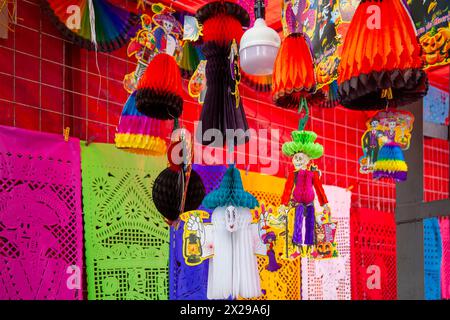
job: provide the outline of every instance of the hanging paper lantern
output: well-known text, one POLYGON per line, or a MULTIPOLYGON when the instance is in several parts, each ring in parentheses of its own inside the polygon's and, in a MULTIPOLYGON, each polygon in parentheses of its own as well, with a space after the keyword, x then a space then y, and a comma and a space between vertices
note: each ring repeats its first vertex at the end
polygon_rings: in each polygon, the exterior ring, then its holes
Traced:
POLYGON ((137 110, 147 116, 157 119, 165 120, 178 118, 181 116, 183 103, 182 94, 182 86, 180 70, 174 58, 168 54, 160 53, 150 62, 145 72, 138 83, 136 98, 136 104, 137 110))
POLYGON ((243 71, 251 75, 261 76, 272 74, 274 63, 281 41, 277 32, 266 25, 265 19, 265 11, 264 2, 261 0, 257 0, 255 3, 255 14, 256 20, 254 26, 246 31, 242 37, 240 43, 240 63, 243 71))
MULTIPOLYGON (((239 43, 243 33, 242 26, 249 26, 249 14, 239 5, 228 1, 216 1, 207 4, 199 9, 196 14, 198 21, 203 24, 203 53, 207 61, 206 68, 207 89, 200 118, 202 129, 197 131, 197 137, 204 145, 223 146, 226 142, 226 129, 236 130, 241 129, 245 132, 248 128, 245 112, 242 105, 242 101, 239 97, 239 86, 240 77, 237 45, 233 46, 233 42, 239 43), (202 135, 209 129, 215 129, 221 132, 223 139, 210 141, 204 140, 202 135)), ((249 137, 245 134, 235 137, 234 143, 239 144, 247 142, 249 137)))
POLYGON ((42 0, 42 5, 44 9, 49 15, 52 21, 59 30, 64 34, 67 39, 84 48, 90 50, 97 50, 103 52, 109 52, 117 49, 125 45, 128 41, 136 32, 139 27, 139 16, 114 5, 106 0, 42 0), (91 22, 95 22, 95 27, 92 29, 91 22))
POLYGON ((427 76, 422 68, 421 49, 416 38, 416 31, 404 2, 400 0, 366 1, 362 0, 353 17, 346 36, 338 69, 338 90, 342 105, 351 109, 365 110, 386 108, 390 100, 392 105, 400 106, 416 101, 426 94, 428 86, 427 76))
POLYGON ((396 181, 406 181, 408 168, 404 158, 403 152, 401 148, 398 143, 392 141, 383 145, 379 152, 377 161, 375 162, 373 174, 374 179, 386 178, 390 178, 396 181))
POLYGON ((147 155, 158 156, 164 155, 166 153, 167 149, 166 141, 164 139, 164 129, 163 131, 164 123, 160 120, 151 118, 144 115, 137 111, 135 103, 135 99, 136 91, 128 98, 121 115, 115 136, 115 143, 117 148, 134 153, 147 155))
POLYGON ((272 93, 275 105, 286 108, 296 108, 302 98, 315 91, 316 87, 316 83, 313 60, 310 47, 307 41, 306 35, 300 32, 295 32, 288 35, 282 43, 275 61, 273 73, 272 93))
MULTIPOLYGON (((176 221, 181 213, 182 213, 180 207, 184 190, 182 182, 184 173, 180 166, 171 166, 161 172, 155 180, 152 192, 153 201, 158 211, 170 222, 176 221)), ((200 205, 205 195, 204 185, 199 175, 192 169, 189 180, 189 184, 187 189, 185 206, 183 212, 185 212, 197 209, 200 205)))
MULTIPOLYGON (((258 92, 270 92, 272 87, 272 82, 273 60, 270 74, 264 75, 259 75, 249 74, 244 71, 246 70, 241 70, 241 82, 245 85, 258 92)), ((249 13, 250 19, 250 26, 253 27, 255 20, 255 0, 239 0, 239 4, 249 13)), ((266 0, 264 2, 264 8, 266 8, 268 1, 266 0)), ((243 64, 241 56, 241 67, 243 64)), ((278 43, 280 40, 278 37, 278 43)), ((279 42, 278 47, 279 49, 279 42)))
POLYGON ((181 140, 172 143, 168 150, 168 155, 169 167, 161 172, 155 180, 152 191, 152 196, 155 206, 160 213, 165 217, 167 222, 171 224, 176 221, 181 213, 197 209, 202 202, 205 195, 205 188, 200 176, 192 168, 190 162, 191 160, 192 150, 190 146, 183 148, 181 144, 185 142, 181 140), (179 148, 179 153, 175 152, 175 148, 179 148), (184 163, 180 160, 185 159, 184 163))

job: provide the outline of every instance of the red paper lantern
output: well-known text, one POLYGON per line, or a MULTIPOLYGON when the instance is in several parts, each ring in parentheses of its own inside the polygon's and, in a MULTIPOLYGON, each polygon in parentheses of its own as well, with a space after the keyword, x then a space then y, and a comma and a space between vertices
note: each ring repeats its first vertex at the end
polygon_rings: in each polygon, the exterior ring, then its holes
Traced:
POLYGON ((145 72, 138 83, 136 98, 136 106, 139 112, 150 117, 163 120, 174 119, 181 116, 183 103, 182 94, 182 87, 181 74, 178 65, 173 57, 164 53, 160 53, 150 62, 145 72))
POLYGON ((276 59, 273 72, 272 91, 274 101, 277 106, 288 108, 294 108, 298 107, 301 98, 315 91, 316 87, 316 83, 313 60, 311 50, 304 34, 296 32, 288 35, 282 43, 276 59))
POLYGON ((203 24, 203 42, 210 42, 212 41, 219 42, 225 45, 229 45, 235 38, 238 44, 243 34, 242 25, 238 18, 227 14, 228 13, 218 13, 218 14, 206 19, 203 24))
POLYGON ((421 49, 416 37, 416 32, 407 9, 402 0, 390 0, 376 1, 362 0, 354 14, 345 39, 340 63, 338 69, 338 90, 342 106, 352 109, 366 110, 387 108, 389 101, 393 106, 404 105, 416 101, 426 94, 428 87, 427 75, 422 68, 421 49))

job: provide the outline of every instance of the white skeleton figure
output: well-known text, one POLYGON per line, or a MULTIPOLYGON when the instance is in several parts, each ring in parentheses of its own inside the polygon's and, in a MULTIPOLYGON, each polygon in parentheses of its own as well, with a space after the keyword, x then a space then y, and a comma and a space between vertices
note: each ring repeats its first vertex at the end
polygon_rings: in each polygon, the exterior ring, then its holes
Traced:
POLYGON ((191 231, 196 231, 201 240, 203 256, 206 257, 213 255, 209 263, 208 284, 207 295, 208 299, 228 299, 231 295, 234 299, 239 296, 245 298, 251 298, 261 295, 261 289, 256 254, 266 254, 266 247, 259 238, 257 224, 252 224, 252 215, 249 208, 229 206, 216 207, 212 215, 212 224, 203 224, 200 218, 191 216, 187 222, 187 229, 191 231))

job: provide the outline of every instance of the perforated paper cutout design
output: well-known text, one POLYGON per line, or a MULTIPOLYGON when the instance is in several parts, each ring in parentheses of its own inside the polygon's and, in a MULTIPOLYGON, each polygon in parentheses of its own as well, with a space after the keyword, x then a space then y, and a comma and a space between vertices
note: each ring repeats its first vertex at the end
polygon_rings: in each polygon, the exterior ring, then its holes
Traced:
MULTIPOLYGON (((337 228, 335 240, 339 254, 339 258, 332 258, 324 260, 316 260, 312 258, 302 258, 302 299, 307 300, 351 300, 351 292, 350 273, 351 269, 350 260, 350 216, 351 192, 345 189, 334 186, 324 186, 324 191, 327 196, 331 210, 331 219, 337 222, 337 228)), ((316 208, 321 208, 316 199, 315 204, 316 208)))
POLYGON ((85 219, 85 234, 88 298, 107 300, 168 299, 168 285, 169 229, 154 206, 151 195, 152 185, 156 177, 166 166, 166 157, 148 157, 131 154, 115 149, 114 145, 100 144, 92 144, 87 147, 82 144, 82 159, 83 199, 85 219))
POLYGON ((441 217, 439 221, 441 234, 442 248, 442 253, 441 274, 441 295, 442 299, 450 299, 450 217, 441 217))
POLYGON ((62 136, 0 126, 0 299, 43 299, 65 299, 69 300, 82 299, 82 272, 83 268, 82 249, 81 186, 79 140, 71 139, 66 143, 62 136))
POLYGON ((450 99, 448 91, 442 90, 436 87, 430 85, 427 95, 423 98, 424 114, 424 120, 428 122, 432 122, 438 124, 447 125, 449 122, 449 101, 450 99))
POLYGON ((437 300, 441 299, 441 271, 442 249, 441 237, 438 218, 434 217, 434 218, 423 219, 424 237, 424 276, 425 298, 427 300, 437 300))
MULTIPOLYGON (((264 294, 257 299, 259 300, 297 300, 301 299, 300 290, 301 281, 300 280, 300 258, 293 260, 283 258, 285 248, 285 244, 284 240, 281 236, 277 235, 277 240, 275 244, 274 249, 277 258, 277 262, 281 265, 281 268, 275 272, 271 272, 266 269, 268 262, 268 256, 258 256, 258 264, 261 280, 261 288, 264 294)), ((258 202, 277 207, 281 204, 281 197, 285 181, 285 179, 271 176, 263 175, 257 173, 241 171, 241 175, 244 189, 252 194, 257 198, 258 202)))
POLYGON ((393 213, 384 212, 360 208, 352 208, 351 213, 351 238, 352 300, 393 300, 397 299, 396 247, 396 227, 393 213))

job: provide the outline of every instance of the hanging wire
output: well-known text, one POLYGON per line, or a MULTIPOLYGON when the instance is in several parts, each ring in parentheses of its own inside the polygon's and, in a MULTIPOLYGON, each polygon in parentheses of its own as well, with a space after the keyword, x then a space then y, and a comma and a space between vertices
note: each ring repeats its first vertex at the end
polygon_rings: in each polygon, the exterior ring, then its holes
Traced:
POLYGON ((98 93, 96 101, 97 105, 97 110, 98 112, 99 105, 99 101, 101 93, 102 81, 102 77, 99 65, 98 56, 98 45, 96 37, 96 23, 95 10, 93 2, 93 0, 88 0, 89 14, 90 29, 91 35, 91 41, 93 42, 95 49, 95 60, 99 78, 99 86, 98 93))
POLYGON ((227 146, 227 161, 229 166, 234 166, 235 162, 234 155, 234 142, 232 139, 228 139, 226 144, 227 146))

